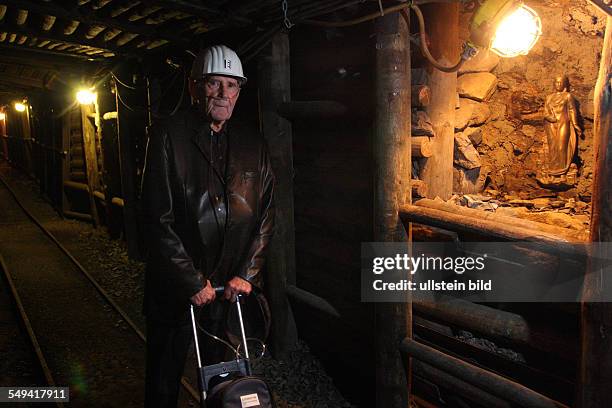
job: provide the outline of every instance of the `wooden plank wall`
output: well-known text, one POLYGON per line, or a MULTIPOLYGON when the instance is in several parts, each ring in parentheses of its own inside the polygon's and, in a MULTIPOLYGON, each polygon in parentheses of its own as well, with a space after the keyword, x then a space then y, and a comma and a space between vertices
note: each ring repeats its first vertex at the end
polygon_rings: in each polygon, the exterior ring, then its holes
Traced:
POLYGON ((348 106, 348 116, 332 119, 293 120, 292 124, 294 144, 294 175, 297 286, 325 299, 340 312, 342 318, 338 319, 294 304, 299 336, 307 341, 326 366, 340 388, 351 399, 367 406, 373 406, 373 392, 364 392, 356 383, 373 387, 373 305, 360 302, 360 243, 372 241, 372 193, 372 155, 371 140, 374 95, 372 77, 373 55, 373 43, 369 37, 370 26, 366 25, 340 30, 301 27, 292 32, 291 40, 292 86, 292 100, 297 101, 320 100, 335 100, 348 106), (372 401, 363 400, 372 397, 372 401))

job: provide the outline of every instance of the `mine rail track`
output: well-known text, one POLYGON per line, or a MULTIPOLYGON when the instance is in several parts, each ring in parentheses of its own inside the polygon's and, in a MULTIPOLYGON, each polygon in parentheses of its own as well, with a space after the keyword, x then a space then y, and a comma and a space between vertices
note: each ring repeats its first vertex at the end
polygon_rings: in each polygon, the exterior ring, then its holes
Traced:
MULTIPOLYGON (((7 267, 1 254, 0 255, 0 266, 6 286, 7 290, 3 290, 1 295, 4 297, 11 297, 10 302, 14 305, 16 313, 10 315, 21 323, 22 330, 20 334, 28 338, 31 353, 35 355, 32 359, 38 363, 38 368, 43 376, 47 386, 51 387, 55 387, 56 383, 47 363, 46 359, 41 349, 27 314, 24 308, 18 293, 15 287, 11 274, 7 267)), ((54 404, 58 407, 65 407, 61 401, 54 404)), ((3 306, 9 306, 9 302, 3 303, 3 306)), ((4 319, 3 323, 13 323, 6 321, 10 319, 4 319)), ((17 387, 21 384, 13 384, 17 387)), ((2 384, 6 386, 8 384, 2 384)))
MULTIPOLYGON (((104 383, 108 380, 93 365, 93 359, 88 362, 88 355, 95 353, 95 346, 112 342, 110 331, 124 342, 121 352, 126 356, 131 356, 128 366, 133 372, 134 362, 139 359, 134 350, 141 349, 140 357, 144 358, 145 335, 124 310, 114 301, 100 284, 42 223, 28 210, 7 182, 0 176, 0 194, 4 190, 21 212, 21 217, 11 208, 12 216, 19 219, 0 220, 0 229, 5 229, 5 234, 0 232, 0 267, 6 280, 22 321, 47 382, 49 386, 70 386, 72 403, 74 388, 81 398, 125 394, 128 399, 134 395, 135 389, 113 390, 104 389, 104 383), (36 261, 49 264, 48 270, 39 269, 36 274, 22 273, 10 265, 20 258, 27 259, 28 267, 36 266, 36 261), (94 373, 98 378, 98 395, 88 395, 87 372, 94 373), (43 255, 34 251, 23 254, 23 247, 43 249, 43 255), (56 354, 63 349, 62 355, 78 361, 63 361, 56 354), (110 313, 119 315, 120 320, 112 324, 110 313), (109 333, 108 338, 97 338, 96 334, 109 333), (6 229, 17 228, 19 232, 13 235, 6 229), (38 247, 32 247, 32 241, 37 241, 38 247), (106 315, 106 323, 98 319, 106 315), (9 246, 1 244, 10 240, 9 246), (87 313, 97 310, 97 315, 87 313)), ((103 352, 102 356, 107 358, 112 362, 106 365, 107 372, 126 365, 126 361, 119 357, 120 351, 109 345, 110 354, 103 352), (118 356, 112 358, 114 350, 118 356)), ((184 377, 181 384, 192 399, 199 401, 198 393, 184 377)), ((90 401, 81 400, 82 406, 92 406, 90 401)), ((121 406, 130 406, 129 402, 121 402, 121 406)), ((106 401, 107 405, 116 406, 112 401, 106 401)), ((123 372, 114 372, 121 377, 123 372)), ((143 379, 144 370, 139 375, 143 379)), ((142 395, 142 388, 137 392, 142 395)))

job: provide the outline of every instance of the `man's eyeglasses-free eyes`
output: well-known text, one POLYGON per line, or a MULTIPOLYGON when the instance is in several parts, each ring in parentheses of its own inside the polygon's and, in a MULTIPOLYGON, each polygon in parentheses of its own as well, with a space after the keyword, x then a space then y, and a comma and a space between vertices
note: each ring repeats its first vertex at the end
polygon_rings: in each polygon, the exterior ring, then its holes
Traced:
POLYGON ((229 97, 236 96, 240 90, 240 84, 236 81, 229 81, 225 82, 220 80, 211 78, 195 81, 197 87, 203 89, 207 89, 211 91, 216 92, 223 88, 223 93, 229 97))

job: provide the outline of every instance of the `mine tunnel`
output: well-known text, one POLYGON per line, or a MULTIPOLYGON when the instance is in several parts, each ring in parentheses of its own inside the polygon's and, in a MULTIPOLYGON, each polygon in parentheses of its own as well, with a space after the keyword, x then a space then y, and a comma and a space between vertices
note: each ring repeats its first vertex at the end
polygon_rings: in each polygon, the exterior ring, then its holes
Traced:
POLYGON ((612 9, 610 0, 356 0, 212 0, 0 0, 0 405, 13 406, 140 407, 175 406, 312 408, 503 407, 609 407, 612 402, 612 286, 609 282, 612 233, 612 9))

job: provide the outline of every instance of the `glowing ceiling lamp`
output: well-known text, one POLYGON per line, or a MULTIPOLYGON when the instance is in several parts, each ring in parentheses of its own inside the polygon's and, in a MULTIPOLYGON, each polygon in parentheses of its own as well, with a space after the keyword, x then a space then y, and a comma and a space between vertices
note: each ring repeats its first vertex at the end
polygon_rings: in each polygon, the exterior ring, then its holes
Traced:
POLYGON ((26 110, 26 105, 22 102, 15 102, 14 105, 15 110, 19 112, 25 112, 26 110))
POLYGON ((85 105, 91 104, 95 102, 97 98, 97 94, 90 89, 80 89, 76 94, 76 98, 79 103, 85 105))
POLYGON ((517 0, 486 0, 475 13, 470 27, 471 35, 470 39, 473 44, 480 47, 489 48, 494 52, 502 57, 514 57, 520 55, 526 55, 532 48, 540 37, 542 32, 541 19, 535 11, 517 0))

